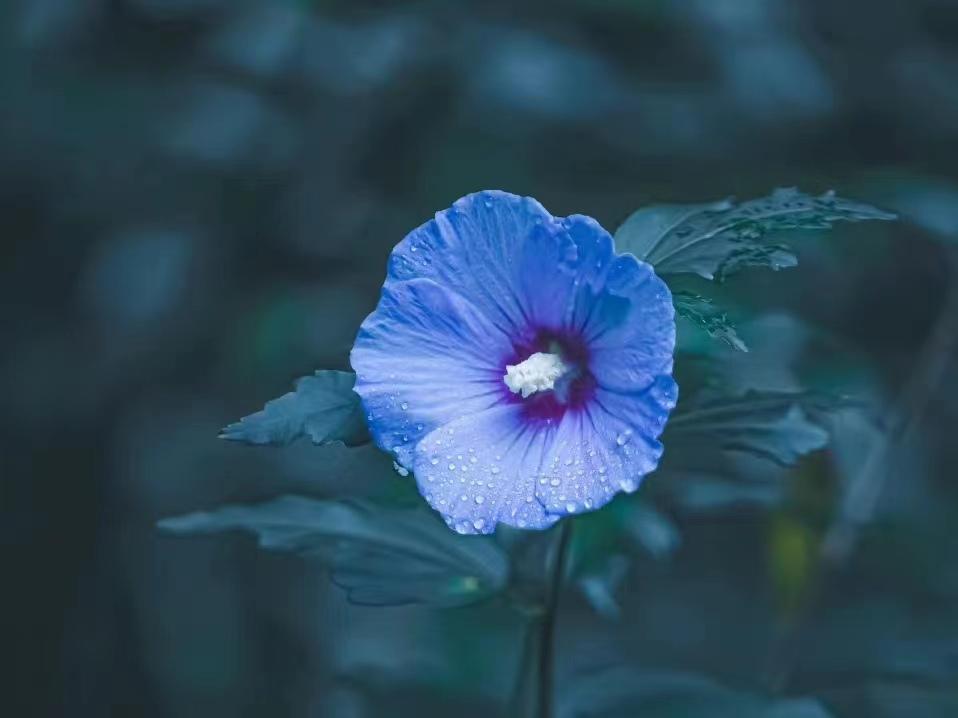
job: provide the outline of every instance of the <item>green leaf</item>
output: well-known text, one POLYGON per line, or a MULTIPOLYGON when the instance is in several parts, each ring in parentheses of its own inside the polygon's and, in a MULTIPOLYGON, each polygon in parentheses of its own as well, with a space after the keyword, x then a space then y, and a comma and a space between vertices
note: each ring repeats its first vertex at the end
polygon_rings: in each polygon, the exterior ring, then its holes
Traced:
POLYGON ((631 253, 653 265, 659 274, 694 273, 708 279, 722 278, 746 266, 763 266, 776 270, 797 265, 797 258, 786 245, 764 243, 766 235, 786 230, 805 229, 828 229, 837 221, 892 220, 896 216, 865 204, 843 199, 829 191, 817 197, 805 194, 794 188, 779 188, 766 197, 736 204, 729 200, 696 205, 666 205, 643 208, 632 214, 615 233, 617 250, 631 253))
POLYGON ((285 445, 307 435, 317 445, 340 441, 351 447, 367 443, 369 438, 358 395, 353 391, 355 376, 352 372, 321 370, 310 376, 297 380, 294 391, 268 402, 262 410, 246 417, 222 430, 219 438, 259 445, 267 444, 285 445))
POLYGON ((295 496, 284 496, 266 503, 246 506, 235 505, 163 520, 159 527, 177 534, 208 534, 239 530, 256 533, 261 547, 320 559, 330 567, 333 582, 345 589, 351 602, 367 605, 398 605, 416 603, 447 607, 466 605, 490 596, 504 587, 510 571, 506 555, 489 538, 460 536, 451 531, 430 512, 420 508, 410 510, 383 507, 360 501, 324 501, 295 496))
POLYGON ((562 697, 559 718, 679 718, 829 718, 830 714, 816 700, 805 698, 781 700, 732 689, 702 675, 678 672, 648 671, 624 665, 619 665, 577 677, 562 697))
POLYGON ((672 295, 675 308, 677 314, 703 330, 711 337, 722 341, 734 349, 744 352, 748 351, 746 344, 738 335, 734 326, 728 319, 726 314, 714 305, 711 299, 691 292, 683 291, 675 291, 672 295))
POLYGON ((760 456, 782 465, 790 465, 803 455, 824 447, 828 440, 828 434, 820 424, 812 420, 823 408, 824 399, 802 392, 753 392, 740 396, 711 398, 692 401, 690 405, 679 409, 669 421, 663 441, 669 452, 675 454, 690 452, 700 458, 706 450, 738 451, 760 456))

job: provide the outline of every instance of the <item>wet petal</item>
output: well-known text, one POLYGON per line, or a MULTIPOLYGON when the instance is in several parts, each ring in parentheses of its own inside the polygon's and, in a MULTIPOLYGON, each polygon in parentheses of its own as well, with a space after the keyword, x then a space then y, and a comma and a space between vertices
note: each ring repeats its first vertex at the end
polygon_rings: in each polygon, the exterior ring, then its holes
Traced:
POLYGON ((490 407, 503 392, 500 357, 512 350, 508 338, 456 293, 428 279, 417 279, 386 285, 378 308, 363 324, 351 354, 351 363, 357 374, 356 391, 361 396, 372 435, 380 447, 395 454, 400 464, 411 467, 411 449, 422 436, 462 415, 490 407))

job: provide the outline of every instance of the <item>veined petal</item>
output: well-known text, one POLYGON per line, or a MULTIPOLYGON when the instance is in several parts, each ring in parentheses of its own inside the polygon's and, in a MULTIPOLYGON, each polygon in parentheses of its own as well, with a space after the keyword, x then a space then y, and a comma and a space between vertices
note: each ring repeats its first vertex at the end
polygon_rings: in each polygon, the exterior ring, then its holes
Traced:
POLYGON ((501 330, 511 335, 525 331, 530 325, 547 323, 558 302, 567 295, 574 280, 576 248, 562 225, 535 200, 499 191, 484 191, 463 197, 449 209, 437 213, 434 219, 413 230, 394 250, 390 259, 387 283, 426 277, 456 291, 501 330))
POLYGON ((443 288, 430 279, 414 279, 405 282, 386 284, 378 309, 363 323, 351 354, 351 363, 357 374, 355 389, 362 399, 372 435, 380 447, 394 453, 399 463, 408 468, 412 465, 411 451, 417 441, 432 430, 461 416, 491 406, 502 392, 501 359, 512 349, 506 336, 450 288, 443 288))
POLYGON ((519 405, 506 404, 468 415, 437 429, 422 439, 416 448, 414 470, 420 491, 434 509, 443 514, 450 526, 461 533, 490 533, 501 522, 522 528, 542 529, 554 523, 557 517, 549 516, 535 496, 535 481, 550 444, 549 432, 527 425, 519 405))
POLYGON ((664 427, 668 413, 675 404, 678 389, 671 377, 663 376, 643 391, 623 394, 600 389, 585 410, 565 414, 555 430, 548 453, 549 458, 541 467, 535 494, 550 515, 575 514, 600 508, 621 491, 629 493, 637 489, 642 478, 656 468, 663 449, 658 439, 664 427))

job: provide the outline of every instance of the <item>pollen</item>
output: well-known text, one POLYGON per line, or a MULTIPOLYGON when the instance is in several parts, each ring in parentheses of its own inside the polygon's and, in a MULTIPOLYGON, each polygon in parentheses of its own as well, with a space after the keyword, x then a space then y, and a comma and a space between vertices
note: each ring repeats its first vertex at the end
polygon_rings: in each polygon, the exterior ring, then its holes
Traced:
POLYGON ((562 360, 558 354, 538 352, 533 354, 519 364, 506 366, 506 373, 503 378, 505 385, 514 393, 520 393, 524 399, 537 392, 555 390, 557 382, 569 373, 572 368, 562 360))

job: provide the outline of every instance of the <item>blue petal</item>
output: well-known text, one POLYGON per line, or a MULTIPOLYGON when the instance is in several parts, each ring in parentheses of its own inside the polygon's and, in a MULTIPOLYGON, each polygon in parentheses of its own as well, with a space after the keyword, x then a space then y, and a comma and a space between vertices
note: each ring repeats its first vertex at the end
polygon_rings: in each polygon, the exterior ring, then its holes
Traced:
POLYGON ((435 218, 410 233, 394 250, 390 259, 387 284, 426 276, 444 287, 453 288, 504 332, 511 336, 528 330, 529 325, 551 324, 562 308, 575 280, 576 247, 563 226, 534 199, 497 191, 484 191, 463 197, 449 209, 437 213, 435 218))
POLYGON ((605 311, 597 310, 591 323, 585 330, 590 349, 590 369, 600 386, 619 391, 635 391, 649 386, 660 376, 671 375, 675 342, 674 307, 669 289, 648 265, 629 255, 616 257, 608 273, 606 291, 612 296, 628 300, 625 307, 610 307, 605 302, 605 311))
POLYGON ((380 447, 395 454, 399 463, 407 467, 412 467, 411 451, 417 441, 428 432, 466 413, 476 412, 491 406, 501 394, 502 372, 497 357, 511 350, 507 337, 454 291, 443 288, 430 279, 414 279, 406 282, 386 284, 378 309, 363 323, 351 354, 351 363, 357 374, 355 389, 362 399, 372 436, 380 447))
POLYGON ((516 404, 502 404, 482 412, 466 415, 430 433, 417 446, 413 469, 421 492, 433 508, 443 514, 450 526, 461 533, 490 533, 499 521, 522 528, 543 529, 554 523, 557 517, 548 515, 535 495, 535 483, 544 457, 549 450, 552 438, 549 432, 530 429, 522 415, 521 406, 516 404))
POLYGON ((677 388, 671 377, 663 376, 641 393, 623 394, 600 390, 588 411, 569 411, 556 423, 530 426, 519 405, 501 405, 457 419, 424 437, 417 447, 413 468, 421 492, 433 508, 443 514, 450 526, 462 533, 489 533, 500 522, 521 528, 545 529, 563 515, 595 510, 606 504, 618 491, 634 492, 643 476, 655 469, 663 449, 657 439, 676 400, 677 388))
POLYGON ((555 432, 548 458, 541 467, 535 495, 550 515, 574 514, 601 508, 620 491, 630 493, 637 489, 642 478, 656 468, 663 449, 657 438, 663 430, 669 411, 675 406, 678 388, 670 376, 661 376, 643 391, 631 393, 617 393, 599 389, 585 412, 567 412, 555 432))

